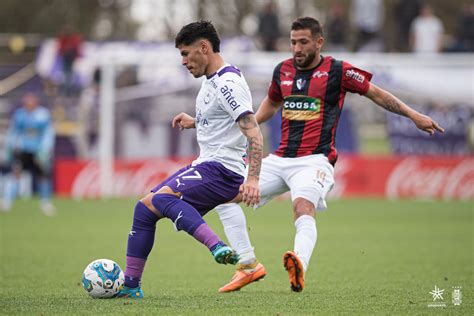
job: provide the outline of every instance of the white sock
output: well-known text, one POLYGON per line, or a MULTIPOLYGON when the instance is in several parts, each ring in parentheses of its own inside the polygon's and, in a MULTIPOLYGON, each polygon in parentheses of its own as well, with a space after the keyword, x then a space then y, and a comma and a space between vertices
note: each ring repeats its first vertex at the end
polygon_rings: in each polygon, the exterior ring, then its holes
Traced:
POLYGON ((317 234, 316 223, 315 219, 311 216, 307 215, 302 215, 295 221, 296 233, 294 243, 294 250, 298 257, 302 261, 304 273, 306 272, 311 256, 317 240, 317 234))
POLYGON ((233 203, 216 206, 216 210, 224 227, 224 230, 231 247, 239 253, 240 257, 239 264, 249 264, 255 262, 256 258, 248 234, 246 220, 244 213, 240 205, 233 203))

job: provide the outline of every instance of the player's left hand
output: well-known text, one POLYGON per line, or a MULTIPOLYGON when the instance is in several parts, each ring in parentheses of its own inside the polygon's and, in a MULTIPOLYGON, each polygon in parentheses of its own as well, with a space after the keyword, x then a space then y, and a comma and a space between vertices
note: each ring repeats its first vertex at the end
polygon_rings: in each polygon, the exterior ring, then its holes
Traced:
POLYGON ((172 123, 172 127, 174 128, 179 127, 181 131, 182 130, 186 129, 195 128, 195 119, 189 115, 183 112, 174 117, 172 123))
POLYGON ((260 201, 260 190, 259 186, 258 179, 249 178, 241 185, 239 191, 242 196, 242 202, 247 206, 252 207, 258 205, 260 201))
POLYGON ((414 117, 412 119, 416 126, 421 130, 426 132, 431 135, 435 135, 434 134, 436 130, 439 132, 444 133, 445 130, 435 121, 430 117, 422 114, 420 113, 416 113, 418 114, 414 117))

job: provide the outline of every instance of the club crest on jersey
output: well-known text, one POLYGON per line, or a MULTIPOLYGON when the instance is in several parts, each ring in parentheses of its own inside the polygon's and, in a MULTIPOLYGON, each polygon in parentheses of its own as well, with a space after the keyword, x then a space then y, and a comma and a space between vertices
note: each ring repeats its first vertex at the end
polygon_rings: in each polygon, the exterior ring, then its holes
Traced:
POLYGON ((226 85, 224 85, 220 90, 223 95, 225 99, 228 103, 234 112, 240 106, 235 99, 235 98, 232 93, 234 91, 226 85))
POLYGON ((204 98, 204 102, 206 105, 210 103, 211 99, 211 92, 208 92, 206 96, 204 98))
POLYGON ((299 78, 296 82, 298 90, 302 90, 304 87, 306 83, 306 80, 304 80, 300 78, 300 80, 299 78))

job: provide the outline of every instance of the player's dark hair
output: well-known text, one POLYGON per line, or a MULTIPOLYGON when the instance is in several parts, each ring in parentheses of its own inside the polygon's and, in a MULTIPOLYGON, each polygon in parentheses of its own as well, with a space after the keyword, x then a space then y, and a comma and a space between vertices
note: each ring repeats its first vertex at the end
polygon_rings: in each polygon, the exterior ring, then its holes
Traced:
POLYGON ((218 53, 220 50, 220 40, 218 34, 216 30, 210 21, 201 20, 201 21, 194 22, 186 25, 180 30, 175 39, 175 48, 182 44, 189 45, 200 39, 207 39, 212 44, 213 52, 218 53))
POLYGON ((293 22, 291 26, 291 30, 297 30, 308 29, 310 30, 313 37, 318 35, 323 36, 323 32, 320 24, 319 21, 313 18, 309 17, 300 17, 293 22))

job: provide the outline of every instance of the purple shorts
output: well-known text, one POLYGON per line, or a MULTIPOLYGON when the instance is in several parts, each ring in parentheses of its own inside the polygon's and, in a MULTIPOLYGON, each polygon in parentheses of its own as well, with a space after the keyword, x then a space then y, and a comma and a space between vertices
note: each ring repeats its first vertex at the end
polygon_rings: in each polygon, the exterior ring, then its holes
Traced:
POLYGON ((240 185, 244 182, 244 177, 226 168, 219 162, 210 161, 204 162, 194 166, 189 165, 179 170, 151 190, 151 192, 156 192, 164 186, 168 186, 175 192, 181 193, 181 199, 196 208, 202 216, 217 206, 230 201, 238 195, 240 185))

